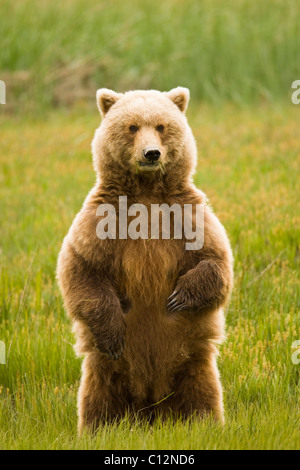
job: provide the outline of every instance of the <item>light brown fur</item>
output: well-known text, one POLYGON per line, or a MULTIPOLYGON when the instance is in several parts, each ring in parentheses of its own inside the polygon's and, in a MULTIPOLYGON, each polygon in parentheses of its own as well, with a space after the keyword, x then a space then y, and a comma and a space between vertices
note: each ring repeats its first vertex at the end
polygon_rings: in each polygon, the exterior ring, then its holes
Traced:
POLYGON ((232 255, 225 231, 206 203, 205 195, 192 184, 191 178, 196 162, 196 148, 194 139, 184 114, 189 98, 188 89, 178 88, 168 93, 153 91, 137 91, 120 94, 104 89, 98 91, 97 100, 103 119, 92 144, 97 181, 72 225, 63 243, 58 262, 58 279, 68 313, 74 322, 74 328, 77 338, 77 352, 84 355, 78 405, 80 431, 86 426, 94 429, 103 421, 122 417, 127 412, 137 413, 148 418, 154 415, 188 417, 195 413, 201 416, 212 414, 223 422, 222 390, 216 365, 217 345, 223 338, 224 322, 223 308, 228 300, 232 286, 232 255), (127 195, 129 206, 134 203, 142 203, 150 209, 150 204, 205 204, 204 245, 201 250, 189 251, 185 249, 185 239, 152 239, 100 240, 96 234, 97 223, 96 208, 103 203, 110 203, 117 209, 119 195, 127 195), (160 147, 164 173, 161 167, 145 172, 136 167, 142 156, 142 150, 148 145, 156 145, 160 147), (183 311, 170 311, 167 306, 169 297, 175 289, 178 305, 184 305, 183 311), (138 130, 130 131, 132 125, 138 126, 138 130), (162 123, 165 130, 157 129, 162 123))

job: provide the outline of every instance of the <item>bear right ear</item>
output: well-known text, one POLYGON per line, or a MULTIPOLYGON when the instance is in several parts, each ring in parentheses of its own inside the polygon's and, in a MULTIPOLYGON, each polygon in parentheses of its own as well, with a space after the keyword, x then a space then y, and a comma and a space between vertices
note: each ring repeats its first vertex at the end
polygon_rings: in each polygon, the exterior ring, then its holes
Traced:
POLYGON ((97 104, 100 112, 103 117, 104 117, 111 107, 114 104, 122 97, 122 93, 117 93, 111 90, 104 88, 97 90, 96 96, 97 104))
POLYGON ((181 112, 185 113, 185 112, 187 108, 190 96, 190 93, 188 88, 182 87, 177 87, 166 93, 166 96, 179 108, 181 112))

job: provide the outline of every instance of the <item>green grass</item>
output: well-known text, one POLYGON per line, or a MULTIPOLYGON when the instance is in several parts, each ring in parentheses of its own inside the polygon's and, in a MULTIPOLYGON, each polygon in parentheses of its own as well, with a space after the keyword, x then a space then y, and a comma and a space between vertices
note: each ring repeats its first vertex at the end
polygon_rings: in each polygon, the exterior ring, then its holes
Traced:
POLYGON ((45 108, 79 102, 94 101, 95 89, 103 86, 121 91, 129 89, 150 88, 165 90, 180 85, 190 87, 193 97, 215 104, 229 100, 239 104, 260 101, 286 100, 291 94, 291 83, 300 77, 299 45, 300 25, 300 4, 298 0, 203 0, 199 2, 192 0, 168 0, 163 2, 158 0, 129 1, 77 0, 73 1, 3 0, 0 6, 0 16, 5 20, 0 22, 1 53, 0 58, 0 79, 7 81, 7 109, 22 112, 43 112, 45 108))
POLYGON ((0 36, 1 40, 0 77, 7 85, 6 106, 1 105, 0 128, 0 339, 6 343, 7 365, 0 365, 0 449, 222 449, 266 449, 299 448, 300 436, 300 365, 292 363, 293 341, 300 339, 300 291, 299 268, 300 251, 299 180, 299 109, 290 103, 292 81, 300 78, 299 36, 300 3, 296 0, 209 0, 123 1, 75 0, 71 1, 3 0, 0 6, 0 36), (228 230, 235 257, 235 287, 227 318, 227 341, 222 347, 219 362, 224 388, 226 423, 224 428, 208 421, 147 424, 125 420, 118 426, 105 426, 93 440, 90 436, 77 437, 76 396, 80 375, 80 360, 73 355, 71 326, 65 315, 55 278, 55 264, 62 240, 95 179, 91 164, 90 143, 99 121, 95 104, 95 90, 103 86, 121 91, 138 88, 170 89, 178 85, 190 87, 192 99, 189 117, 198 142, 199 156, 195 183, 208 195, 217 214, 228 230))
POLYGON ((146 424, 125 420, 118 426, 105 426, 93 440, 90 436, 76 437, 76 396, 80 373, 80 360, 75 357, 72 347, 74 341, 55 280, 55 264, 61 242, 84 198, 94 181, 90 152, 90 142, 100 119, 96 111, 53 112, 44 120, 1 117, 0 162, 0 195, 2 203, 0 213, 0 339, 6 343, 7 365, 0 365, 0 449, 198 449, 299 448, 300 436, 300 366, 292 363, 292 342, 300 339, 299 222, 299 108, 290 106, 236 108, 232 106, 220 108, 203 105, 192 108, 188 115, 198 142, 199 156, 195 183, 206 192, 215 211, 228 230, 235 258, 235 287, 227 318, 227 341, 222 347, 219 363, 225 394, 226 423, 224 428, 210 422, 194 420, 190 423, 156 423, 152 428, 146 424))

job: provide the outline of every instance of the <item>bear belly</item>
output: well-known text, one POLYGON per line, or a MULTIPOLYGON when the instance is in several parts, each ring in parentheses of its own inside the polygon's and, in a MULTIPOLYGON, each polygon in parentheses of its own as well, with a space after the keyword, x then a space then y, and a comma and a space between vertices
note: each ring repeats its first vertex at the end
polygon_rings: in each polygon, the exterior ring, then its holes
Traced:
POLYGON ((122 281, 119 289, 129 301, 130 307, 126 317, 126 337, 124 359, 127 363, 128 379, 131 394, 143 401, 158 401, 172 392, 173 380, 176 372, 189 357, 189 347, 186 340, 187 321, 183 321, 183 316, 171 314, 167 309, 167 298, 173 291, 178 275, 178 265, 182 257, 182 245, 173 240, 128 240, 122 256, 120 277, 122 281))

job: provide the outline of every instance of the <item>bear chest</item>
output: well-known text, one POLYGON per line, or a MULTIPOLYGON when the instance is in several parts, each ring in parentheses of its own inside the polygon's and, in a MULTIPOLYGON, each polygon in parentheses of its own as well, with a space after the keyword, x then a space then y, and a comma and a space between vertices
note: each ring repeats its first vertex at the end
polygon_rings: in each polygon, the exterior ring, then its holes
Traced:
POLYGON ((169 293, 173 286, 177 277, 183 253, 181 240, 151 240, 138 239, 136 240, 127 240, 123 247, 120 262, 120 276, 123 289, 130 297, 138 297, 142 295, 146 299, 153 300, 153 298, 164 297, 169 293))

